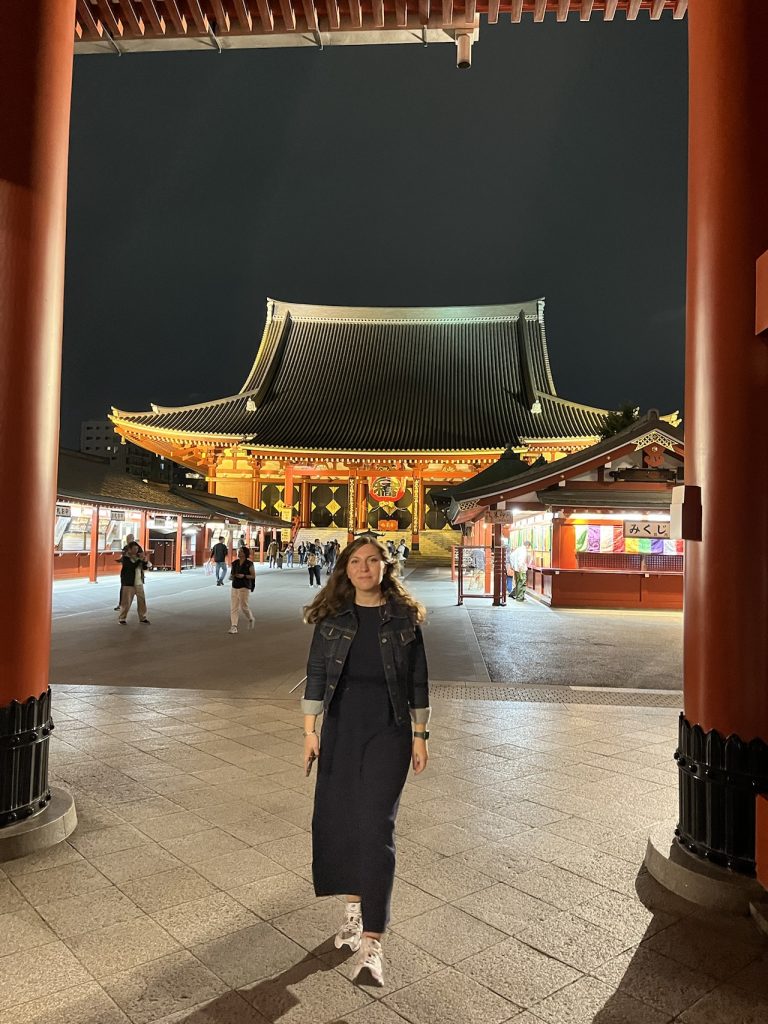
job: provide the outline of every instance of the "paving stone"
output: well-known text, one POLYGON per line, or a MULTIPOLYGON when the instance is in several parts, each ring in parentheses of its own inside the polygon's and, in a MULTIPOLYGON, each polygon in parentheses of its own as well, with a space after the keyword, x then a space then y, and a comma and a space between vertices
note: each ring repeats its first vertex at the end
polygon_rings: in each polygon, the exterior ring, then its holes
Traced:
POLYGON ((418 916, 441 905, 442 901, 438 898, 396 876, 394 882, 391 905, 391 913, 390 924, 396 924, 418 916))
POLYGON ((302 830, 298 826, 283 818, 266 813, 255 815, 250 813, 247 823, 243 824, 237 821, 228 823, 222 826, 227 832, 248 845, 254 846, 296 835, 301 834, 302 830))
POLYGON ((132 901, 144 911, 151 913, 210 895, 217 891, 217 887, 192 868, 183 865, 170 870, 125 881, 120 884, 121 891, 132 901))
POLYGON ((385 997, 384 1003, 414 1024, 500 1024, 514 1018, 519 1008, 456 970, 447 969, 385 997))
POLYGON ((145 914, 141 917, 65 937, 65 942, 81 962, 97 980, 103 980, 106 976, 123 971, 179 950, 179 943, 145 914))
POLYGON ((306 1024, 311 1021, 315 1024, 324 1024, 365 1005, 371 999, 361 988, 352 984, 338 973, 316 958, 308 958, 278 975, 242 989, 243 996, 269 1021, 278 1021, 282 1024, 306 1024))
POLYGON ((265 1019, 238 993, 230 992, 224 995, 180 1012, 171 1014, 153 1022, 153 1024, 266 1024, 265 1019))
POLYGON ((445 905, 393 926, 393 930, 448 965, 453 964, 503 940, 506 936, 504 932, 492 927, 452 906, 445 905))
POLYGON ((530 895, 543 900, 561 909, 566 910, 592 899, 605 890, 599 885, 591 881, 550 863, 539 863, 516 876, 510 877, 509 884, 530 895))
POLYGON ((152 915, 158 924, 184 946, 189 946, 211 940, 257 923, 258 918, 238 902, 226 893, 217 893, 167 909, 157 911, 152 915))
POLYGON ((10 913, 27 908, 29 904, 24 898, 16 887, 4 875, 0 875, 0 914, 5 914, 10 913))
POLYGON ((591 971, 627 949, 627 942, 568 912, 561 912, 520 931, 517 936, 520 940, 580 971, 591 971))
POLYGON ((93 981, 92 977, 62 942, 59 941, 0 957, 0 1011, 37 999, 46 994, 77 986, 81 986, 93 981), (44 977, 41 977, 41 963, 45 966, 44 977))
POLYGON ((59 900, 53 900, 39 906, 38 911, 59 936, 64 937, 123 922, 142 916, 141 910, 118 887, 111 886, 92 892, 59 900))
POLYGON ((119 826, 93 830, 82 833, 77 830, 70 836, 69 843, 84 856, 89 859, 100 854, 106 854, 142 846, 149 842, 148 837, 138 829, 128 824, 124 824, 119 826))
POLYGON ((575 970, 517 940, 512 938, 463 961, 455 968, 515 1004, 524 1007, 530 1007, 559 989, 579 979, 582 975, 575 970))
POLYGON ((611 987, 592 977, 584 977, 537 1003, 532 1012, 546 1024, 629 1024, 667 1024, 669 1016, 622 994, 615 994, 611 987))
POLYGON ((162 840, 178 838, 200 832, 209 830, 211 826, 209 821, 187 810, 181 810, 167 815, 155 817, 137 822, 137 826, 148 836, 162 846, 162 840))
POLYGON ((112 882, 120 886, 125 882, 181 866, 181 862, 155 843, 148 843, 139 847, 114 853, 92 857, 92 864, 112 882))
POLYGON ((36 911, 28 907, 8 914, 0 915, 0 957, 46 944, 56 940, 56 936, 36 911))
POLYGON ((279 972, 284 971, 309 957, 305 950, 266 922, 261 922, 251 927, 240 930, 203 944, 192 946, 191 953, 231 987, 235 988, 261 981, 279 972))
POLYGON ((52 870, 67 865, 84 863, 83 857, 67 842, 62 842, 53 847, 13 860, 3 863, 4 874, 9 878, 14 879, 27 874, 44 872, 48 873, 52 870))
POLYGON ((768 1000, 768 952, 763 954, 743 968, 730 978, 730 983, 752 994, 768 1000))
POLYGON ((558 908, 503 883, 497 883, 489 887, 463 898, 453 901, 455 906, 467 913, 510 935, 515 935, 533 923, 545 920, 557 914, 558 908))
POLYGON ((0 1011, 0 1024, 129 1024, 129 1019, 96 982, 67 989, 61 992, 48 992, 42 997, 5 1011, 0 1011))
POLYGON ((744 922, 750 930, 748 938, 753 941, 740 940, 727 926, 727 922, 723 919, 721 929, 715 923, 708 928, 698 915, 693 915, 675 923, 647 940, 644 944, 648 949, 665 956, 695 970, 702 971, 724 981, 754 960, 768 947, 768 943, 749 922, 744 922))
POLYGON ((641 1001, 672 1016, 679 1014, 717 986, 717 981, 714 977, 690 969, 650 950, 643 944, 634 951, 628 952, 603 963, 593 972, 602 980, 624 994, 641 1001))
POLYGON ((312 883, 291 872, 284 872, 235 887, 228 891, 235 899, 263 919, 267 920, 311 904, 316 900, 312 883))
POLYGON ((159 844, 180 861, 192 866, 201 861, 205 861, 247 848, 247 844, 239 840, 229 833, 217 828, 209 829, 204 831, 196 832, 182 837, 159 840, 159 844))
POLYGON ((207 969, 186 950, 142 965, 104 979, 103 987, 112 998, 127 1014, 134 1024, 148 1024, 170 1014, 191 1008, 227 992, 227 985, 207 969))
POLYGON ((230 889, 249 882, 274 875, 282 874, 284 870, 282 866, 254 848, 246 848, 211 859, 196 862, 195 870, 221 889, 230 889))
POLYGON ((679 1020, 685 1024, 764 1024, 768 1019, 768 1000, 756 994, 749 993, 740 988, 725 983, 703 997, 691 1007, 681 1014, 679 1020))
POLYGON ((306 950, 316 955, 333 948, 332 940, 344 917, 343 901, 334 898, 319 898, 306 906, 273 919, 270 923, 306 950))
POLYGON ((259 844, 258 848, 261 853, 284 868, 290 870, 310 864, 312 860, 312 844, 311 835, 304 832, 281 839, 259 844))
POLYGON ((673 915, 660 912, 655 913, 646 908, 637 898, 633 899, 616 892, 607 890, 583 903, 577 904, 571 909, 574 914, 609 932, 626 941, 628 945, 633 945, 667 927, 676 920, 673 915))
POLYGON ((459 860, 452 858, 442 858, 441 860, 426 867, 405 871, 398 865, 398 876, 444 901, 450 902, 494 884, 494 879, 489 876, 468 867, 459 860))
POLYGON ((104 875, 78 855, 78 861, 45 871, 37 871, 13 877, 14 884, 33 906, 40 906, 52 900, 96 891, 110 886, 110 882, 104 875))
POLYGON ((359 1010, 344 1014, 343 1019, 338 1019, 332 1024, 403 1024, 404 1018, 379 1002, 371 1002, 359 1010))

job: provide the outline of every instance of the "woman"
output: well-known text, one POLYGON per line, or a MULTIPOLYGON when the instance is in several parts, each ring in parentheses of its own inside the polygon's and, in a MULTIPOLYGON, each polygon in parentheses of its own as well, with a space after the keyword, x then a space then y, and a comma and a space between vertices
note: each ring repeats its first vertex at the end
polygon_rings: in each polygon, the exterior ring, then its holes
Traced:
POLYGON ((255 619, 249 607, 249 595, 255 588, 255 564, 249 559, 250 552, 249 547, 239 547, 237 558, 231 564, 230 578, 232 582, 231 599, 231 626, 229 630, 229 634, 237 634, 239 618, 241 611, 248 621, 248 629, 254 629, 255 619))
POLYGON ((417 775, 425 769, 428 758, 426 727, 430 716, 426 660, 420 625, 426 613, 395 578, 393 564, 380 544, 363 536, 344 549, 327 584, 305 611, 305 619, 315 627, 307 668, 307 682, 303 701, 305 769, 308 775, 315 757, 319 757, 313 820, 313 878, 316 896, 346 894, 346 916, 335 938, 336 948, 346 945, 356 953, 353 979, 366 967, 376 984, 383 985, 381 938, 387 925, 395 868, 394 823, 409 764, 417 775), (324 712, 321 746, 315 727, 317 714, 324 712))

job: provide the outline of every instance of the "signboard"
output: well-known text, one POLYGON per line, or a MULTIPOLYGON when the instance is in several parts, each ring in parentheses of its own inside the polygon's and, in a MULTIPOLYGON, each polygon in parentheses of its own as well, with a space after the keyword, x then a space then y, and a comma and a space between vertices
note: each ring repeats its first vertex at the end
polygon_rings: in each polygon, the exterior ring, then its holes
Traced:
POLYGON ((55 513, 57 517, 62 517, 71 518, 72 511, 70 506, 57 504, 56 506, 55 513))
POLYGON ((398 531, 398 519, 379 519, 377 525, 379 530, 382 531, 394 532, 398 531))
POLYGON ((369 495, 372 500, 383 503, 393 503, 399 501, 405 493, 406 487, 406 481, 404 477, 390 476, 380 476, 371 480, 369 487, 369 495))
POLYGON ((510 510, 487 510, 484 516, 484 520, 489 523, 514 523, 514 512, 510 510))
POLYGON ((629 538, 670 539, 670 523, 667 521, 624 520, 624 539, 629 538))

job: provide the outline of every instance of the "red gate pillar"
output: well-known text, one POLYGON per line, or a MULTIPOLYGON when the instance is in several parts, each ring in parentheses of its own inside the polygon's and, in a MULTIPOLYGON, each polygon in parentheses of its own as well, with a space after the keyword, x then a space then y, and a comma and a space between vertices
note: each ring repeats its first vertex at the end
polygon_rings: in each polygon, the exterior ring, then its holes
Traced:
POLYGON ((90 537, 89 564, 89 582, 94 583, 98 582, 98 560, 99 550, 98 546, 99 534, 99 506, 95 505, 92 511, 90 537))
POLYGON ((183 522, 181 513, 177 517, 177 525, 174 558, 174 571, 178 573, 182 572, 182 556, 183 534, 183 522))
MULTIPOLYGON (((63 298, 68 140, 72 74, 75 0, 4 0, 0 5, 0 134, 0 488, 0 562, 10 566, 19 523, 49 551, 52 545, 55 513, 63 298)), ((17 823, 41 810, 50 800, 47 772, 48 735, 50 728, 49 657, 52 563, 43 557, 34 573, 20 574, 14 584, 0 589, 0 857, 17 855, 11 850, 17 823)))
POLYGON ((746 874, 754 873, 755 789, 768 786, 768 478, 763 463, 768 446, 768 342, 755 334, 756 259, 768 248, 768 132, 766 128, 768 5, 760 0, 692 0, 689 4, 690 96, 688 271, 686 372, 686 483, 701 487, 703 539, 686 543, 684 667, 684 705, 677 756, 680 769, 680 842, 696 854, 746 874), (739 564, 747 575, 740 584, 735 572, 739 564))

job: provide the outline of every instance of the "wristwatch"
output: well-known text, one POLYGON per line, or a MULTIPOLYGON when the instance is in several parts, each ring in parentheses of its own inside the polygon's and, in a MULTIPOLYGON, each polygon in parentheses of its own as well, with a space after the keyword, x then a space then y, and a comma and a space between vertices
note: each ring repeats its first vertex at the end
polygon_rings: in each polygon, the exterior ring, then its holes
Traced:
POLYGON ((428 740, 430 735, 429 731, 426 730, 422 731, 414 731, 412 735, 414 739, 419 739, 428 740))

